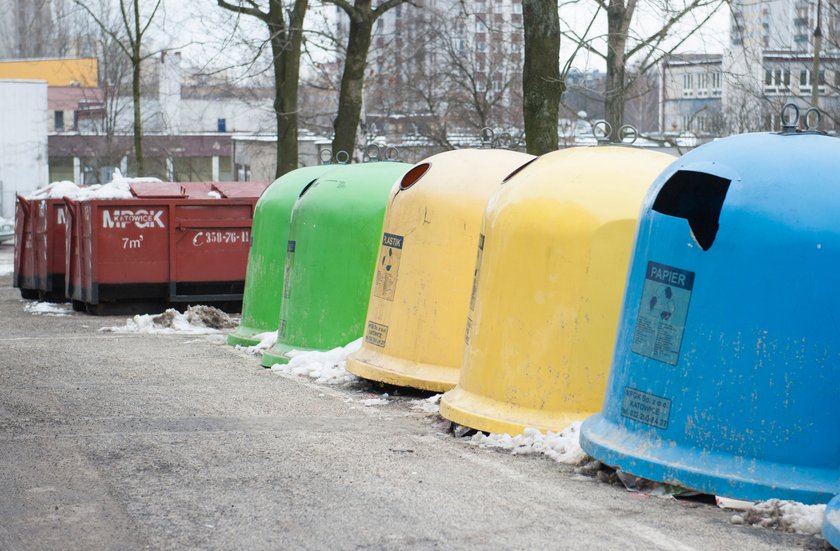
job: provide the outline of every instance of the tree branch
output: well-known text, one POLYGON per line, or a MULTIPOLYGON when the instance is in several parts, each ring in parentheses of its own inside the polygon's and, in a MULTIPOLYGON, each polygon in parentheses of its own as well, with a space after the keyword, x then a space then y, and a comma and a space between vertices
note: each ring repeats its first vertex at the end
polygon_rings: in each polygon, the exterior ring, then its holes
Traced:
MULTIPOLYGON (((158 10, 161 5, 162 0, 158 0, 153 10, 146 23, 143 27, 139 34, 138 39, 142 38, 142 37, 148 29, 158 10)), ((139 14, 137 14, 138 20, 139 18, 139 14)))
POLYGON ((372 11, 373 16, 373 20, 375 20, 385 13, 391 9, 396 7, 402 4, 408 4, 414 7, 418 7, 414 0, 387 0, 372 11))
POLYGON ((119 37, 114 31, 110 30, 108 26, 94 14, 88 6, 84 4, 82 0, 73 0, 76 5, 77 5, 87 12, 90 17, 92 18, 99 28, 115 41, 119 47, 130 59, 131 53, 119 37))
POLYGON ((224 0, 217 0, 217 5, 222 8, 235 13, 252 16, 264 22, 268 23, 268 14, 258 9, 255 3, 248 1, 251 7, 247 7, 242 5, 236 5, 224 0))

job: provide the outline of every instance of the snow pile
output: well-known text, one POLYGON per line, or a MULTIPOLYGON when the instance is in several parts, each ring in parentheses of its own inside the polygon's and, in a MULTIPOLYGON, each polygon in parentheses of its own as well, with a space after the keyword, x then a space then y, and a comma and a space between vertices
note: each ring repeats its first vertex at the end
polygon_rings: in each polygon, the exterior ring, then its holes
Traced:
POLYGON ((508 434, 485 434, 480 432, 473 435, 469 442, 480 447, 486 447, 499 448, 511 451, 514 455, 543 454, 558 462, 573 465, 580 464, 590 459, 580 446, 579 437, 581 422, 576 422, 558 433, 548 431, 545 435, 535 428, 526 428, 523 434, 513 437, 508 434))
POLYGON ((150 182, 161 182, 156 178, 125 178, 119 169, 115 169, 112 181, 103 185, 96 185, 84 188, 77 198, 81 200, 104 199, 129 199, 133 197, 130 188, 131 183, 150 182))
POLYGON ((442 394, 436 394, 428 398, 421 400, 417 400, 413 406, 412 404, 412 409, 432 414, 439 414, 439 404, 442 394))
POLYGON ((807 505, 792 501, 772 499, 767 501, 757 503, 739 515, 734 515, 730 521, 734 524, 742 524, 755 525, 787 532, 811 535, 817 535, 821 534, 826 505, 807 505))
POLYGON ((275 372, 308 377, 314 379, 316 383, 341 385, 354 381, 358 378, 346 371, 346 359, 352 353, 360 349, 362 345, 362 339, 358 339, 343 347, 339 347, 326 352, 312 351, 292 351, 287 354, 291 359, 288 364, 275 364, 270 368, 275 372))
POLYGON ((81 188, 72 182, 66 181, 54 182, 36 191, 26 198, 31 199, 44 199, 68 197, 77 200, 106 199, 128 199, 133 198, 130 188, 131 183, 160 182, 159 178, 127 178, 123 176, 119 169, 115 169, 112 181, 103 185, 97 184, 81 188))
POLYGON ((216 308, 203 305, 189 307, 183 314, 174 309, 167 309, 164 313, 156 315, 136 315, 132 318, 127 320, 125 326, 104 327, 99 331, 119 333, 172 334, 214 334, 226 329, 231 329, 237 326, 237 320, 216 308))
POLYGON ((70 306, 66 304, 58 304, 46 302, 29 302, 24 305, 25 311, 35 315, 58 316, 65 316, 70 315, 70 306))
POLYGON ((27 199, 37 200, 38 199, 59 199, 67 196, 72 198, 77 196, 82 189, 74 183, 69 181, 57 181, 49 184, 43 188, 39 189, 27 196, 27 199))
POLYGON ((257 345, 251 346, 236 345, 235 349, 257 356, 261 356, 266 351, 275 345, 277 341, 277 331, 273 331, 269 332, 264 332, 253 336, 261 341, 257 345))
POLYGON ((220 193, 217 191, 209 191, 207 195, 212 198, 217 199, 221 199, 222 197, 221 193, 220 193))

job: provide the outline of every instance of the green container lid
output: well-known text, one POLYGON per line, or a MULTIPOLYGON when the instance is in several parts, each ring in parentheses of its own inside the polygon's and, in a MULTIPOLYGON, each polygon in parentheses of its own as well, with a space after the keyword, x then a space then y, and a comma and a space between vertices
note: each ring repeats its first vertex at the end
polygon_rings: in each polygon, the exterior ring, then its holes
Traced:
POLYGON ((262 194, 255 208, 252 230, 252 242, 249 254, 242 308, 242 317, 239 327, 227 337, 228 345, 254 346, 261 341, 255 335, 276 330, 280 309, 283 272, 285 265, 289 223, 293 207, 301 192, 309 183, 333 169, 337 165, 323 165, 297 169, 275 180, 262 194))
POLYGON ((392 162, 379 162, 345 166, 318 179, 302 193, 295 206, 291 217, 282 302, 278 327, 278 343, 262 357, 262 366, 289 362, 287 353, 292 350, 327 350, 344 345, 362 336, 386 206, 392 188, 412 165, 392 162))

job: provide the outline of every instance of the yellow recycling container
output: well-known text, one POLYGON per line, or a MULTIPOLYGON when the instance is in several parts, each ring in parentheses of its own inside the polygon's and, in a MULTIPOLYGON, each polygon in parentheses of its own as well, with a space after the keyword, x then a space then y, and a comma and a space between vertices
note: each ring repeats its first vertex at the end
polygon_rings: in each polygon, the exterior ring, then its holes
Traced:
POLYGON ((347 370, 361 377, 391 384, 435 391, 446 391, 456 385, 463 352, 463 339, 482 217, 488 200, 510 173, 532 160, 533 156, 507 150, 465 149, 442 153, 428 158, 411 169, 394 189, 387 211, 366 320, 363 347, 348 358, 347 370))
POLYGON ((519 434, 529 427, 556 432, 600 410, 606 385, 633 241, 644 196, 654 180, 674 159, 668 155, 618 145, 567 149, 546 154, 517 174, 490 200, 484 218, 474 287, 467 327, 467 343, 458 385, 441 399, 441 415, 456 423, 487 432, 519 434))

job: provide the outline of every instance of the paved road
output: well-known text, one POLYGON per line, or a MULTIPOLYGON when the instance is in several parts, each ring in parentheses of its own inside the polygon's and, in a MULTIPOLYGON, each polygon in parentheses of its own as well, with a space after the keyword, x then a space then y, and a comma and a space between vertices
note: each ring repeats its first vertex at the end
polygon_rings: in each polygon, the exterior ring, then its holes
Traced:
MULTIPOLYGON (((370 397, 361 390, 321 386, 262 370, 255 359, 201 338, 181 336, 142 336, 99 333, 97 328, 124 322, 124 318, 98 318, 80 314, 62 318, 27 314, 7 275, 0 277, 0 549, 607 549, 626 550, 821 549, 820 539, 729 524, 731 514, 707 505, 640 496, 597 481, 542 457, 523 457, 470 446, 439 430, 433 417, 413 409, 411 400, 397 400, 383 406, 365 407, 360 401, 370 397)), ((0 246, 0 262, 11 250, 0 246)))

